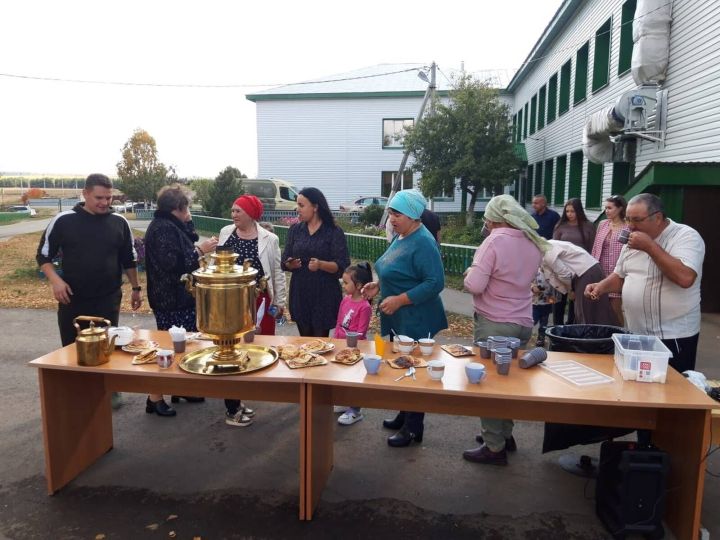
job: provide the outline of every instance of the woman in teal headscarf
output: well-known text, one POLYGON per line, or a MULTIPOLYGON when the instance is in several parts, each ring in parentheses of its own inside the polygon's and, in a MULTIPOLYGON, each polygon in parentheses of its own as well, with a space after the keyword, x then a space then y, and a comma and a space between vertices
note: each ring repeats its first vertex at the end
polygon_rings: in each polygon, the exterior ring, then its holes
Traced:
MULTIPOLYGON (((380 292, 382 300, 379 305, 381 329, 382 336, 394 332, 416 339, 425 338, 447 328, 447 321, 440 294, 444 287, 444 271, 438 246, 433 236, 422 224, 420 217, 427 203, 424 198, 417 190, 405 190, 397 193, 389 203, 389 219, 397 235, 385 252, 374 264, 380 281, 369 283, 361 291, 370 300, 380 292)), ((395 418, 383 421, 384 427, 399 431, 388 439, 388 445, 395 447, 407 446, 412 442, 422 442, 424 413, 418 412, 401 411, 395 418)))

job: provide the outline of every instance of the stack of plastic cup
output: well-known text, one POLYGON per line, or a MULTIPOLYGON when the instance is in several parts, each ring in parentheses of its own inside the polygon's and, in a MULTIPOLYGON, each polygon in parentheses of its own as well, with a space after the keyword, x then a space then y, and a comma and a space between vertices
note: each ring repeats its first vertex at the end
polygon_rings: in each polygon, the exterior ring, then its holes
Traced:
POLYGON ((508 375, 510 370, 510 366, 512 358, 512 350, 506 347, 501 348, 496 348, 494 352, 494 361, 496 365, 497 373, 501 375, 508 375))

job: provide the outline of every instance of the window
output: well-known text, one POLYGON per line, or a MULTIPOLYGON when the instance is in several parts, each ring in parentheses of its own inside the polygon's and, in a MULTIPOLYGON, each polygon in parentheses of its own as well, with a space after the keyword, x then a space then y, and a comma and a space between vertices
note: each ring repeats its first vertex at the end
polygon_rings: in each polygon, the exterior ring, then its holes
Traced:
POLYGON ((554 121, 556 117, 557 105, 557 83, 558 77, 555 73, 549 80, 547 88, 547 125, 554 121))
POLYGON ((528 128, 528 104, 526 103, 524 107, 524 115, 525 121, 523 127, 523 139, 527 138, 528 132, 527 134, 528 128))
POLYGON ((621 75, 630 70, 633 48, 633 23, 636 7, 636 0, 628 0, 622 5, 620 39, 620 45, 618 65, 618 75, 621 75))
POLYGON ((538 91, 538 116, 537 121, 538 131, 545 126, 545 119, 546 97, 546 87, 544 86, 538 91))
POLYGON ((383 119, 383 148, 402 148, 405 131, 408 127, 412 127, 414 124, 414 119, 383 119))
POLYGON ((594 62, 592 88, 593 92, 601 88, 608 83, 609 73, 610 46, 611 38, 611 19, 608 19, 597 31, 595 35, 595 41, 594 62))
POLYGON ((589 42, 587 42, 577 51, 576 58, 576 67, 574 91, 574 105, 585 99, 587 94, 588 68, 588 60, 589 42))
POLYGON ((621 194, 625 192, 634 179, 634 163, 622 162, 615 162, 613 165, 611 190, 613 194, 621 194))
POLYGON ((522 134, 523 126, 523 109, 519 110, 517 114, 518 118, 517 130, 516 135, 516 142, 520 143, 521 142, 523 138, 522 134))
POLYGON ((559 109, 559 115, 563 114, 569 110, 570 88, 571 64, 571 59, 562 66, 560 73, 559 109))
POLYGON ((565 183, 567 158, 564 154, 563 156, 558 156, 556 163, 555 174, 555 188, 554 205, 561 205, 564 203, 565 183))
POLYGON ((525 195, 524 200, 525 198, 525 203, 530 203, 532 199, 533 194, 535 193, 534 188, 534 165, 528 165, 527 171, 525 195))
MULTIPOLYGON (((391 193, 393 179, 397 176, 397 171, 383 171, 381 174, 381 195, 387 197, 391 193)), ((403 180, 401 189, 409 189, 413 188, 413 176, 412 171, 405 170, 403 174, 403 180)))
POLYGON ((604 168, 602 164, 598 164, 588 161, 587 181, 586 192, 586 197, 585 208, 600 208, 601 206, 603 176, 604 168))
POLYGON ((533 189, 533 194, 537 194, 542 192, 543 170, 543 162, 538 162, 535 166, 534 184, 533 189))
POLYGON ((547 202, 548 201, 552 200, 552 187, 553 165, 553 159, 545 160, 544 169, 544 178, 542 192, 546 197, 547 202))
POLYGON ((511 141, 515 141, 517 136, 516 134, 517 132, 517 114, 514 114, 512 118, 512 134, 511 141))
POLYGON ((290 201, 297 201, 297 193, 293 189, 288 187, 280 186, 279 188, 280 196, 282 199, 290 201))
POLYGON ((537 103, 537 94, 531 98, 530 107, 530 124, 529 131, 530 135, 534 134, 536 130, 537 103))
POLYGON ((572 152, 570 158, 569 183, 568 198, 577 198, 581 196, 582 178, 583 156, 583 151, 572 152))

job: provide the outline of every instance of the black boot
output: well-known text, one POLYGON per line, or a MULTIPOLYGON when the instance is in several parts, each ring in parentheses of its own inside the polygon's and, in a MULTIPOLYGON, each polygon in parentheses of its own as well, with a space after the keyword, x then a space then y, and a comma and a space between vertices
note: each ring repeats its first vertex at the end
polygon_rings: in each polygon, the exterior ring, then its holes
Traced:
POLYGON ((418 433, 410 431, 405 425, 403 428, 394 435, 389 437, 387 440, 389 446, 394 447, 405 447, 410 445, 414 441, 418 443, 422 442, 423 434, 423 429, 421 428, 418 433))
POLYGON ((398 430, 402 428, 405 422, 405 411, 400 411, 394 419, 387 419, 383 420, 383 427, 387 429, 394 430, 398 430))
POLYGON ((150 414, 155 413, 159 415, 168 417, 176 415, 176 411, 165 402, 163 398, 155 402, 151 401, 149 396, 146 401, 146 413, 150 414))

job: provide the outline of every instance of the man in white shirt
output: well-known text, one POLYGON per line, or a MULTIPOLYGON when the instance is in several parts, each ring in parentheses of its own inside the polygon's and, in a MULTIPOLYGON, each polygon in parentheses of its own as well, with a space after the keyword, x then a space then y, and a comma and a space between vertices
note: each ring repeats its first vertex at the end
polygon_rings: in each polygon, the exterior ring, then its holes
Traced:
POLYGON ((595 300, 606 293, 622 291, 623 309, 627 328, 634 334, 658 336, 673 354, 669 364, 680 372, 694 368, 700 327, 700 286, 705 249, 704 243, 698 232, 686 225, 676 223, 666 217, 661 200, 655 195, 644 193, 634 197, 629 201, 625 218, 631 231, 627 245, 623 248, 613 273, 600 282, 587 285, 584 295, 595 300))

